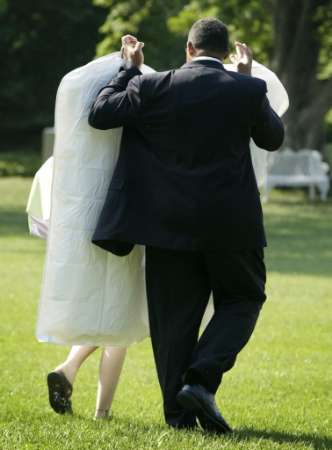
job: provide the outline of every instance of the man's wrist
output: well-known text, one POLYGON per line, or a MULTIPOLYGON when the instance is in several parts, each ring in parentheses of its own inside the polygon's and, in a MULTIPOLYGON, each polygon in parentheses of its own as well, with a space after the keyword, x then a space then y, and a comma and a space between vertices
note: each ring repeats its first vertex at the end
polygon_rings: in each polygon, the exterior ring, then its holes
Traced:
POLYGON ((252 69, 251 65, 250 67, 242 67, 238 66, 238 73, 240 73, 244 75, 251 76, 252 74, 252 69))
POLYGON ((122 66, 122 69, 135 74, 136 75, 141 75, 142 73, 140 69, 141 68, 136 65, 131 62, 133 61, 128 60, 124 60, 124 62, 122 66))

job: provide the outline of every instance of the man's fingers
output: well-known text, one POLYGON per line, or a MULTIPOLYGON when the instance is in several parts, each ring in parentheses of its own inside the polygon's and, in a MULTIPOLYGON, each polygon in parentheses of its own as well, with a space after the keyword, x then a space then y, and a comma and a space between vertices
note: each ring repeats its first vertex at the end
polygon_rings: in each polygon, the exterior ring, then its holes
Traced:
POLYGON ((142 49, 144 47, 144 43, 139 41, 135 36, 130 35, 126 35, 121 38, 122 47, 121 48, 121 56, 123 59, 131 61, 132 64, 138 67, 142 65, 144 61, 144 57, 142 49))
POLYGON ((126 35, 121 38, 122 44, 123 45, 135 45, 138 41, 136 37, 131 35, 126 35))
POLYGON ((236 42, 235 45, 236 54, 240 59, 242 55, 241 47, 239 42, 236 42))
POLYGON ((141 51, 144 46, 144 43, 142 42, 137 42, 134 47, 134 51, 137 52, 141 51))
POLYGON ((129 35, 126 35, 122 37, 122 41, 131 40, 137 41, 137 38, 135 36, 131 35, 127 34, 129 35))
POLYGON ((236 40, 235 45, 237 56, 240 59, 248 60, 252 58, 252 50, 244 43, 242 43, 237 41, 236 40))
POLYGON ((241 48, 243 52, 249 55, 253 54, 252 53, 252 52, 251 48, 244 43, 238 43, 239 47, 241 48))
POLYGON ((240 41, 235 41, 234 46, 235 46, 236 54, 230 55, 230 59, 233 64, 237 67, 238 72, 247 75, 251 75, 251 70, 253 55, 252 50, 244 43, 238 42, 240 41))

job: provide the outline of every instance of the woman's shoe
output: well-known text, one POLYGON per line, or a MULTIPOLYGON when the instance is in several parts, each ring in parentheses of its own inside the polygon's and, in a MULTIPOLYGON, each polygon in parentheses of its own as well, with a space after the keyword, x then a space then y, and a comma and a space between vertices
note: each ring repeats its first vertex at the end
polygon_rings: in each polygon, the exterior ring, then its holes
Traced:
POLYGON ((61 414, 73 414, 71 399, 73 388, 71 384, 67 379, 64 374, 65 373, 58 371, 60 372, 53 372, 49 373, 47 377, 47 381, 49 396, 49 401, 52 408, 56 413, 61 414))

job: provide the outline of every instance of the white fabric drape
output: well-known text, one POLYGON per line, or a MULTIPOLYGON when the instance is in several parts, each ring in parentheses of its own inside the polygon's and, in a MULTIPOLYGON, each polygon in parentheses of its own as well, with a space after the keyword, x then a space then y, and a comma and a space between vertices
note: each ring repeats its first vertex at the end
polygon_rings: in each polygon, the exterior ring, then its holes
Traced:
MULTIPOLYGON (((98 92, 118 71, 122 60, 117 53, 96 60, 71 72, 63 78, 58 90, 55 113, 55 140, 49 232, 36 335, 39 340, 63 344, 128 345, 148 335, 148 327, 143 262, 144 252, 142 247, 137 246, 129 256, 120 259, 90 243, 118 157, 122 129, 103 131, 93 129, 86 123, 90 107, 98 92)), ((35 193, 31 198, 30 206, 34 204, 34 196, 46 188, 40 184, 46 179, 39 172, 35 193)), ((153 70, 144 65, 142 71, 146 73, 153 70)))

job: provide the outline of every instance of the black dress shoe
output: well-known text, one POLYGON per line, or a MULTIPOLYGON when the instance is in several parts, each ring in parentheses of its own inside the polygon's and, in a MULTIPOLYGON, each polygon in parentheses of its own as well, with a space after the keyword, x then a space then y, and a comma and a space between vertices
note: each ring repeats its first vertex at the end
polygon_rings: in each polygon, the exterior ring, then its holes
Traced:
POLYGON ((168 408, 165 412, 165 418, 166 422, 170 427, 178 429, 185 429, 190 430, 194 429, 198 427, 195 414, 182 409, 180 410, 171 410, 168 408))
POLYGON ((214 395, 209 392, 201 385, 185 385, 177 395, 177 400, 180 405, 188 411, 192 411, 196 414, 203 429, 213 432, 221 434, 232 432, 231 428, 222 416, 217 407, 215 402, 214 395))
POLYGON ((195 418, 193 421, 189 422, 182 421, 176 422, 167 422, 168 425, 173 428, 180 430, 185 430, 190 431, 194 430, 198 428, 198 425, 195 418))
POLYGON ((52 372, 48 374, 47 379, 48 388, 49 396, 49 401, 51 406, 56 413, 61 414, 73 414, 72 406, 70 398, 72 397, 73 388, 71 384, 67 379, 63 373, 59 371, 60 372, 52 372))

